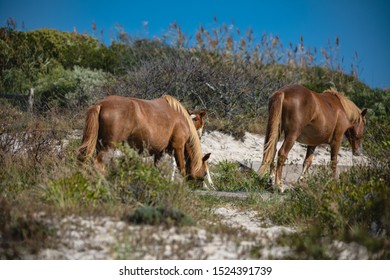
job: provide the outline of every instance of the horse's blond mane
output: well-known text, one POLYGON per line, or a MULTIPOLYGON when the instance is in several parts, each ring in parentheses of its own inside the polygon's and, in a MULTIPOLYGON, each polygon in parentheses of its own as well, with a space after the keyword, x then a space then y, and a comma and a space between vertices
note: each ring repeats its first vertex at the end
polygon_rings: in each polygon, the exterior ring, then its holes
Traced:
POLYGON ((349 120, 353 123, 359 123, 363 121, 364 121, 361 115, 361 110, 350 100, 343 94, 339 92, 334 88, 333 87, 329 89, 324 91, 324 93, 329 93, 335 95, 340 101, 347 115, 349 120))
POLYGON ((186 109, 177 99, 169 95, 166 95, 162 96, 167 102, 171 108, 180 113, 181 113, 186 120, 189 128, 190 130, 190 135, 189 144, 191 148, 191 158, 193 158, 193 166, 195 170, 195 172, 197 172, 201 169, 202 165, 202 153, 200 141, 195 126, 186 109))

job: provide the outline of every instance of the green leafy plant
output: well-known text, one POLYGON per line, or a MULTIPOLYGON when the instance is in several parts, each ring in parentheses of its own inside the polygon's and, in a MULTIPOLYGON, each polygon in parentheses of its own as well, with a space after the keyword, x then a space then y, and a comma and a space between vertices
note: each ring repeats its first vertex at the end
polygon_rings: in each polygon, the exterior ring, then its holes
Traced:
POLYGON ((80 206, 84 204, 93 204, 111 201, 113 198, 109 186, 101 176, 99 176, 92 181, 79 171, 70 176, 49 181, 48 186, 44 187, 45 191, 44 200, 54 204, 61 208, 80 206))
POLYGON ((217 164, 212 170, 214 182, 218 190, 223 191, 239 191, 254 192, 258 192, 265 189, 267 183, 265 178, 261 178, 256 172, 243 165, 236 163, 224 161, 217 164))
POLYGON ((326 251, 330 244, 330 240, 340 240, 346 242, 357 242, 365 246, 378 258, 387 258, 388 254, 382 249, 388 247, 388 236, 390 220, 390 209, 389 205, 390 189, 384 180, 377 180, 377 175, 371 176, 377 172, 366 167, 356 167, 341 175, 340 180, 329 180, 324 177, 315 176, 308 181, 306 186, 302 189, 293 190, 285 199, 278 212, 270 214, 271 219, 278 223, 299 225, 302 231, 288 242, 299 252, 307 256, 313 256, 317 258, 328 258, 326 251))
POLYGON ((158 208, 147 206, 142 206, 144 207, 137 208, 132 214, 128 214, 123 217, 124 220, 131 223, 140 224, 158 225, 163 224, 169 226, 176 226, 193 225, 194 223, 191 217, 186 215, 178 209, 174 208, 164 208, 158 207, 158 208))

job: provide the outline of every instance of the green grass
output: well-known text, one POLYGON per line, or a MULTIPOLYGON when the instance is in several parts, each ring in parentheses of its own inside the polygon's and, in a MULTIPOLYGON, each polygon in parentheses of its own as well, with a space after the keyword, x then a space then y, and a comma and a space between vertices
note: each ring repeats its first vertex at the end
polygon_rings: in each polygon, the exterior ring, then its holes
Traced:
POLYGON ((243 170, 238 163, 223 161, 214 166, 211 171, 214 175, 213 180, 215 184, 218 191, 243 192, 257 192, 264 191, 267 185, 267 178, 263 178, 258 175, 255 171, 248 169, 243 170))
POLYGON ((341 175, 338 180, 330 180, 321 174, 312 177, 299 188, 290 192, 279 206, 278 211, 272 211, 268 214, 275 223, 293 225, 299 229, 298 233, 286 237, 281 241, 296 249, 297 258, 318 258, 322 259, 331 258, 328 252, 331 240, 339 240, 347 243, 354 242, 366 247, 371 257, 389 259, 389 254, 390 206, 390 189, 388 183, 383 180, 378 180, 371 177, 378 170, 371 170, 367 167, 355 167, 341 175))

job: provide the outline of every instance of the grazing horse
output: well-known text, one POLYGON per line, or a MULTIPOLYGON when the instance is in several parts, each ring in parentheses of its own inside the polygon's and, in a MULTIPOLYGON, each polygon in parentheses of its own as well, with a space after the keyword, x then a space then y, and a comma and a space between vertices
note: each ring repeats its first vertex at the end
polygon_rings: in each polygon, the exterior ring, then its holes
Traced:
POLYGON ((88 109, 82 142, 79 148, 79 160, 83 161, 93 156, 96 148, 96 155, 95 162, 100 170, 104 171, 103 159, 106 153, 113 150, 118 143, 126 142, 141 153, 145 150, 155 157, 155 163, 162 157, 165 151, 174 154, 176 162, 181 174, 189 179, 203 179, 207 174, 208 184, 212 186, 207 163, 210 153, 203 157, 199 138, 193 121, 185 108, 177 99, 167 95, 157 99, 148 100, 119 96, 109 96, 88 109))
POLYGON ((333 172, 333 176, 336 176, 337 157, 344 134, 352 147, 352 153, 357 156, 360 152, 365 123, 365 116, 367 109, 361 110, 351 101, 341 94, 333 90, 327 90, 320 94, 312 91, 300 85, 286 85, 272 94, 269 101, 268 108, 268 119, 265 138, 262 163, 258 171, 259 175, 264 175, 270 170, 271 179, 275 176, 274 163, 277 142, 282 132, 284 133, 284 141, 278 152, 276 175, 275 181, 279 190, 283 193, 282 178, 282 169, 289 152, 296 141, 308 145, 302 172, 300 179, 302 179, 312 162, 314 152, 317 146, 321 144, 329 144, 331 148, 331 168, 333 172))

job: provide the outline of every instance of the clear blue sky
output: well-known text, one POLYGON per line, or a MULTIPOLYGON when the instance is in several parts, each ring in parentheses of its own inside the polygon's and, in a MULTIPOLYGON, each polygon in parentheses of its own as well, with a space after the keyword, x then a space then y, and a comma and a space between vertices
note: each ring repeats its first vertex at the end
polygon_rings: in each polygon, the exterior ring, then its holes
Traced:
POLYGON ((263 33, 278 35, 286 48, 290 41, 294 44, 298 44, 300 36, 304 36, 305 46, 325 48, 329 38, 333 43, 336 36, 340 37, 340 54, 344 59, 344 67, 348 70, 355 52, 359 54, 360 79, 372 87, 390 88, 390 0, 360 0, 356 1, 338 0, 299 0, 295 1, 289 0, 268 1, 258 0, 238 0, 234 1, 220 0, 199 0, 187 1, 183 0, 163 1, 147 0, 129 1, 103 1, 99 0, 87 1, 65 0, 61 1, 51 0, 0 0, 0 25, 4 26, 9 17, 15 18, 20 28, 23 21, 26 31, 46 27, 66 31, 74 31, 92 33, 92 22, 96 22, 98 31, 102 29, 107 37, 114 33, 116 25, 121 25, 127 33, 136 36, 159 36, 168 30, 169 24, 176 21, 187 35, 194 35, 202 23, 205 27, 212 26, 215 16, 220 24, 225 23, 229 25, 234 19, 234 25, 242 31, 252 27, 256 37, 261 37, 263 33), (143 26, 147 21, 147 35, 143 26))

